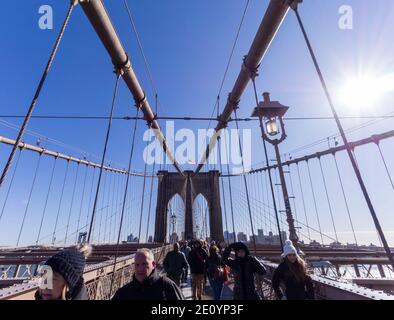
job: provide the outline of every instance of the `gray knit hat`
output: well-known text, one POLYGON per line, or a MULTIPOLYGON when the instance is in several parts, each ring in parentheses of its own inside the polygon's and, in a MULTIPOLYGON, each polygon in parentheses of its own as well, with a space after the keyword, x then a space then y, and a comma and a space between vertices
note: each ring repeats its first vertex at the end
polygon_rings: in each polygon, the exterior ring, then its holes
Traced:
POLYGON ((73 290, 79 283, 81 281, 84 270, 86 263, 86 259, 92 250, 86 246, 82 248, 74 248, 66 249, 58 253, 47 260, 45 264, 51 267, 53 271, 58 273, 64 278, 71 290, 73 290))

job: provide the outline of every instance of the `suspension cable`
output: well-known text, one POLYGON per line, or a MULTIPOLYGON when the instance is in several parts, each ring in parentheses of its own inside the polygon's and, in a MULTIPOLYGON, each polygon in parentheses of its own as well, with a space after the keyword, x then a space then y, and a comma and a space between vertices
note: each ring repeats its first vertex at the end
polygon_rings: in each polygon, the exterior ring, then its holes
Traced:
POLYGON ((7 204, 11 189, 12 189, 13 184, 14 180, 18 167, 21 156, 23 149, 20 149, 15 166, 15 168, 9 185, 4 202, 0 216, 0 222, 2 218, 7 204))
POLYGON ((317 73, 334 117, 338 128, 340 132, 354 171, 368 207, 381 241, 385 250, 390 263, 394 270, 394 258, 382 228, 379 220, 376 213, 360 171, 357 165, 350 145, 335 108, 322 73, 305 29, 299 13, 297 7, 293 7, 302 32, 317 73))
MULTIPOLYGON (((115 276, 116 266, 117 260, 119 253, 120 240, 121 236, 125 209, 127 196, 128 192, 129 182, 130 176, 128 175, 126 179, 125 188, 123 198, 121 214, 119 225, 117 241, 116 252, 114 260, 112 277, 111 280, 110 291, 110 296, 112 296, 112 292, 115 276)), ((132 140, 130 153, 128 167, 129 171, 131 169, 133 156, 134 152, 136 133, 138 125, 138 121, 136 119, 134 125, 134 126, 132 134, 132 140)), ((140 109, 141 105, 137 105, 137 117, 138 117, 140 109)))
POLYGON ((325 177, 321 161, 321 159, 319 156, 318 160, 323 182, 324 187, 327 201, 329 209, 332 222, 336 240, 338 243, 338 237, 335 224, 335 220, 334 220, 332 208, 330 199, 327 186, 325 177))
MULTIPOLYGON (((249 196, 249 192, 245 174, 243 176, 244 183, 247 199, 248 209, 252 234, 253 238, 253 243, 255 255, 257 255, 256 239, 255 235, 251 209, 249 196)), ((245 173, 245 168, 243 154, 242 146, 241 144, 240 137, 238 136, 239 147, 241 158, 243 173, 245 173)), ((239 135, 239 127, 239 126, 237 121, 235 121, 237 130, 239 135)), ((237 113, 236 108, 234 111, 235 119, 237 119, 237 113)))
POLYGON ((36 243, 36 245, 38 245, 41 234, 43 224, 49 199, 50 192, 53 184, 54 175, 57 163, 58 158, 55 158, 52 170, 49 186, 47 192, 45 203, 41 219, 38 233, 36 243))
POLYGON ((79 175, 79 170, 80 166, 78 165, 77 167, 74 184, 72 194, 70 208, 67 223, 66 231, 65 236, 65 240, 64 244, 68 243, 67 242, 69 226, 71 216, 74 202, 76 188, 79 175))
POLYGON ((311 238, 309 227, 308 217, 307 214, 306 205, 303 188, 302 185, 300 172, 298 163, 296 163, 297 167, 298 178, 301 195, 302 199, 304 215, 305 215, 305 220, 308 227, 307 228, 308 233, 308 237, 311 238))
POLYGON ((41 153, 39 156, 37 165, 35 171, 33 180, 30 191, 27 203, 24 214, 18 237, 16 245, 17 248, 19 245, 21 236, 25 222, 26 217, 29 209, 32 196, 36 182, 37 176, 40 166, 42 158, 42 157, 41 153))
POLYGON ((26 115, 14 145, 8 159, 0 178, 0 189, 10 168, 15 155, 24 133, 29 122, 43 87, 48 74, 50 70, 55 57, 67 26, 73 10, 78 1, 75 0, 70 2, 70 6, 68 10, 62 27, 59 34, 52 52, 51 53, 47 64, 38 86, 36 92, 26 115))
POLYGON ((55 237, 58 221, 59 216, 63 199, 66 182, 68 175, 68 173, 70 161, 67 161, 67 164, 65 174, 63 181, 63 184, 60 198, 59 203, 56 219, 52 238, 52 245, 54 245, 55 241, 55 237))
POLYGON ((89 229, 87 242, 89 243, 91 239, 92 234, 92 230, 95 217, 95 213, 97 205, 100 188, 103 169, 105 158, 106 156, 108 143, 112 125, 112 119, 115 109, 116 100, 119 83, 119 80, 121 76, 122 75, 121 70, 116 70, 116 80, 115 87, 113 95, 112 103, 107 130, 104 146, 103 155, 102 154, 101 164, 97 186, 94 203, 93 207, 93 211, 92 215, 89 229))
POLYGON ((346 208, 350 224, 355 242, 356 246, 358 246, 357 238, 356 235, 353 224, 352 218, 351 216, 349 207, 345 191, 341 175, 336 157, 336 156, 337 155, 333 154, 337 175, 340 183, 342 193, 346 208))
POLYGON ((311 188, 313 201, 316 215, 319 229, 320 234, 322 243, 323 246, 324 244, 324 240, 323 240, 321 227, 319 214, 318 211, 316 199, 313 182, 312 180, 310 168, 309 163, 309 161, 306 161, 307 169, 309 178, 310 186, 311 188))

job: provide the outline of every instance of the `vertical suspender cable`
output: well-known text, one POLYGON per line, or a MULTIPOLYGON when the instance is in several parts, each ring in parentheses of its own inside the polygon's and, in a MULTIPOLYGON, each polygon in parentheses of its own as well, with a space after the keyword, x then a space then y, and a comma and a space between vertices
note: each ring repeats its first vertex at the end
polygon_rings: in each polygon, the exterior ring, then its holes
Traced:
MULTIPOLYGON (((224 190, 224 182, 222 177, 218 177, 221 181, 222 196, 223 200, 224 210, 225 221, 226 231, 229 232, 228 226, 227 215, 227 211, 225 195, 224 190)), ((219 155, 220 171, 222 174, 223 170, 222 166, 221 147, 220 136, 218 136, 218 151, 219 155)), ((226 241, 228 245, 229 244, 229 240, 228 233, 227 232, 227 237, 226 241)), ((226 151, 227 153, 227 150, 226 151)))
POLYGON ((250 203, 249 192, 247 183, 246 179, 244 162, 242 146, 241 145, 241 141, 239 135, 239 128, 238 121, 237 112, 238 111, 234 110, 236 126, 237 127, 238 135, 239 148, 240 152, 242 165, 243 171, 243 177, 245 189, 246 193, 248 210, 250 221, 251 230, 253 238, 253 244, 255 255, 257 255, 256 239, 255 236, 254 228, 250 203))
MULTIPOLYGON (((138 238, 138 243, 140 243, 141 236, 142 220, 143 213, 145 200, 145 192, 146 184, 147 166, 147 152, 146 154, 144 170, 144 174, 143 183, 141 206, 140 215, 139 229, 138 238)), ((148 147, 148 143, 147 141, 147 145, 148 147)))
POLYGON ((37 237, 36 244, 37 245, 38 245, 41 234, 43 222, 45 217, 47 207, 49 199, 50 192, 52 187, 54 175, 56 167, 57 161, 59 159, 55 158, 54 161, 49 185, 46 198, 44 207, 40 223, 40 225, 37 237))
POLYGON ((296 5, 294 9, 299 24, 305 40, 318 75, 322 86, 339 130, 347 152, 361 189, 378 233, 381 241, 385 250, 390 263, 394 270, 394 257, 389 246, 385 235, 382 228, 379 220, 376 213, 360 171, 358 167, 345 133, 335 108, 322 73, 305 29, 296 5))
POLYGON ((156 164, 156 162, 154 162, 152 170, 152 175, 150 189, 149 205, 148 212, 147 226, 146 237, 146 243, 148 243, 149 232, 150 216, 152 205, 152 201, 153 191, 154 181, 155 177, 154 176, 156 164))
MULTIPOLYGON (((101 207, 98 211, 100 216, 99 223, 98 232, 98 236, 97 240, 99 244, 101 240, 101 228, 102 224, 103 212, 105 209, 105 205, 104 201, 105 201, 106 192, 107 182, 108 172, 105 170, 103 178, 103 188, 101 202, 101 207)), ((93 225, 93 231, 94 229, 95 225, 94 227, 93 225)), ((91 233, 94 234, 94 232, 91 233)), ((93 236, 92 237, 93 239, 93 236)))
POLYGON ((307 225, 308 238, 311 239, 310 229, 308 219, 306 207, 306 204, 303 190, 301 178, 299 166, 298 162, 295 164, 297 165, 297 169, 299 184, 301 195, 303 205, 303 209, 305 217, 306 227, 307 225))
POLYGON ((118 89, 119 81, 119 80, 121 76, 121 72, 118 70, 116 70, 117 74, 116 75, 116 80, 112 103, 107 130, 104 147, 99 174, 99 175, 93 208, 93 209, 88 235, 87 242, 89 243, 91 239, 92 234, 92 230, 96 212, 98 199, 99 194, 104 163, 106 155, 109 138, 111 130, 113 116, 115 109, 116 98, 118 89))
POLYGON ((55 223, 54 229, 52 237, 52 245, 54 245, 56 239, 55 236, 56 234, 58 221, 62 203, 65 187, 68 174, 69 167, 70 161, 67 161, 67 164, 64 178, 63 183, 58 209, 56 218, 55 223))
POLYGON ((84 179, 81 199, 80 205, 79 216, 78 214, 77 228, 75 244, 76 243, 78 242, 78 238, 80 230, 80 223, 83 206, 83 202, 85 197, 85 192, 88 169, 88 166, 86 166, 85 169, 84 179))
POLYGON ((40 153, 33 180, 31 187, 30 192, 25 210, 21 226, 18 237, 16 245, 17 248, 19 245, 21 236, 25 222, 26 217, 28 212, 32 196, 36 181, 37 177, 38 171, 39 170, 42 158, 42 153, 40 153))
MULTIPOLYGON (((116 266, 117 260, 119 253, 119 248, 123 222, 126 202, 128 191, 129 182, 130 176, 131 175, 127 174, 124 193, 123 198, 121 214, 119 225, 118 233, 117 242, 116 252, 114 260, 113 271, 111 280, 110 293, 110 297, 112 297, 112 293, 113 285, 115 278, 116 266)), ((137 131, 138 121, 137 119, 139 114, 140 106, 138 104, 137 109, 136 119, 135 121, 132 136, 132 141, 129 159, 128 168, 127 172, 130 172, 131 170, 132 161, 134 152, 136 132, 137 131)))
POLYGON ((24 133, 29 122, 37 102, 42 89, 55 57, 67 26, 73 10, 78 1, 74 0, 70 2, 70 6, 56 42, 52 51, 45 69, 38 86, 33 99, 26 115, 15 142, 4 169, 0 178, 0 189, 2 185, 10 168, 16 152, 21 141, 24 133))
POLYGON ((332 222, 335 235, 336 241, 339 242, 334 219, 333 214, 331 203, 328 191, 325 177, 324 172, 322 166, 321 159, 322 158, 318 157, 320 169, 323 181, 325 192, 329 209, 332 222))
POLYGON ((86 222, 85 224, 86 228, 86 232, 88 232, 89 222, 89 216, 91 211, 90 211, 92 203, 92 199, 94 186, 95 178, 96 171, 94 167, 93 169, 92 176, 92 182, 90 190, 89 201, 87 213, 86 218, 86 222))
POLYGON ((352 218, 351 216, 349 207, 345 191, 341 176, 339 169, 338 163, 335 154, 333 154, 335 164, 338 178, 340 183, 342 193, 344 200, 350 223, 352 231, 356 246, 358 246, 358 244, 356 235, 353 224, 352 218))
POLYGON ((2 218, 7 204, 11 189, 12 189, 13 184, 14 180, 17 170, 21 156, 23 149, 20 149, 20 153, 18 155, 15 167, 7 192, 2 209, 0 216, 0 222, 2 218))
POLYGON ((76 188, 79 174, 79 171, 80 165, 78 164, 75 178, 72 195, 70 207, 67 224, 66 229, 64 245, 65 244, 67 243, 68 233, 70 221, 71 216, 74 202, 76 188))
POLYGON ((381 158, 385 167, 386 172, 389 180, 391 184, 393 191, 394 189, 394 184, 390 173, 386 162, 382 151, 380 145, 378 141, 376 144, 378 148, 381 158))
POLYGON ((313 201, 316 215, 319 229, 322 244, 324 244, 323 236, 321 228, 320 220, 318 210, 317 205, 314 188, 310 170, 309 161, 307 160, 306 162, 309 179, 310 185, 311 188, 313 201))
MULTIPOLYGON (((227 160, 228 181, 229 190, 230 202, 231 215, 232 219, 233 237, 233 241, 236 242, 236 232, 234 220, 234 215, 233 200, 232 191, 230 174, 230 170, 229 161, 230 161, 229 156, 230 145, 227 146, 227 140, 225 137, 225 145, 227 160)), ((223 136, 226 137, 226 135, 223 136)))
POLYGON ((295 195, 294 190, 291 171, 290 165, 288 165, 289 174, 289 178, 290 184, 292 195, 294 211, 297 224, 297 227, 299 227, 298 218, 298 211, 296 207, 295 195))
MULTIPOLYGON (((277 225, 278 230, 278 234, 280 241, 282 249, 283 248, 284 242, 282 238, 281 228, 280 225, 279 218, 276 201, 274 191, 270 166, 268 155, 267 147, 265 139, 263 137, 264 131, 263 133, 263 128, 262 119, 260 119, 260 123, 261 131, 263 142, 264 152, 266 163, 268 170, 269 181, 271 190, 273 206, 274 208, 277 225)), ((257 90, 256 83, 255 79, 257 75, 254 71, 251 75, 256 105, 257 107, 259 104, 257 90)))

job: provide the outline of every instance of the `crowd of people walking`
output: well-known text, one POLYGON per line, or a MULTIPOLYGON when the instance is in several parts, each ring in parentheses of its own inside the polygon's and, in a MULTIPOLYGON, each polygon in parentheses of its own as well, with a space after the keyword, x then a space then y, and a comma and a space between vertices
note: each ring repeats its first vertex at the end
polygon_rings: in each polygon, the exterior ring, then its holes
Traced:
MULTIPOLYGON (((257 257, 252 256, 247 246, 243 243, 239 242, 228 245, 224 248, 214 242, 209 244, 205 241, 199 240, 191 240, 187 242, 175 243, 172 250, 165 256, 162 266, 158 266, 152 251, 148 249, 141 249, 135 254, 134 263, 134 272, 131 282, 116 291, 112 299, 117 300, 185 300, 181 287, 188 281, 188 274, 190 269, 192 300, 201 300, 205 294, 207 282, 211 290, 211 294, 215 300, 221 300, 223 290, 230 277, 232 278, 234 300, 260 300, 264 299, 262 292, 256 286, 256 278, 266 275, 267 270, 257 257)), ((35 296, 36 300, 87 300, 88 298, 83 279, 83 273, 86 263, 86 259, 91 250, 86 246, 76 248, 66 249, 53 256, 45 263, 45 267, 50 267, 52 274, 52 282, 50 287, 40 287, 35 296)), ((314 300, 314 289, 312 280, 307 271, 306 264, 290 240, 287 240, 283 249, 282 260, 272 275, 272 288, 278 300, 314 300)))

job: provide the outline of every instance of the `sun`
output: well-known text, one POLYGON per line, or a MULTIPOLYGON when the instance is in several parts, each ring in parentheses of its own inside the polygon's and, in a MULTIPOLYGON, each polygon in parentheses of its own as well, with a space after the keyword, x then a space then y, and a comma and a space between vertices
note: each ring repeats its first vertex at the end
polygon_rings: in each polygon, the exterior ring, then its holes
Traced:
POLYGON ((349 78, 340 90, 340 98, 341 104, 350 109, 355 109, 359 110, 366 109, 373 109, 379 107, 379 104, 384 96, 390 91, 394 91, 394 74, 390 75, 382 76, 363 75, 355 77, 349 78))

